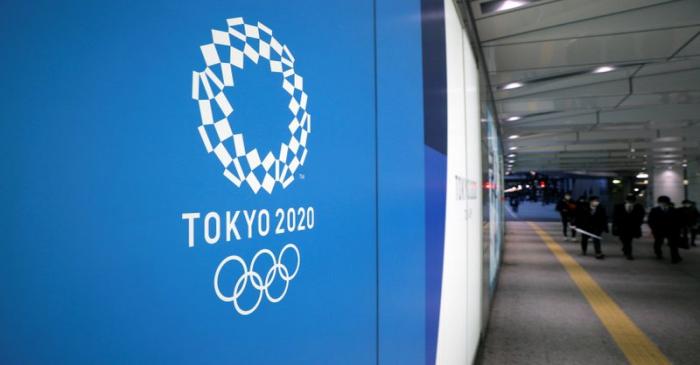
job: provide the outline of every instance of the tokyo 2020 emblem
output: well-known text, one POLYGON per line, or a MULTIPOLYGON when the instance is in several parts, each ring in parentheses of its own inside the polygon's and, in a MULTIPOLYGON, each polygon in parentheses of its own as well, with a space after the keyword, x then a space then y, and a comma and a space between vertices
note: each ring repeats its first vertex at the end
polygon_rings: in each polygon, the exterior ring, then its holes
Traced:
POLYGON ((245 183, 256 195, 261 188, 271 195, 276 185, 286 188, 294 181, 294 174, 305 162, 308 152, 306 146, 311 130, 311 115, 307 112, 309 97, 304 90, 304 79, 295 72, 295 59, 289 48, 273 36, 272 30, 259 21, 255 25, 245 23, 242 17, 227 19, 227 31, 212 29, 212 42, 201 46, 201 50, 206 66, 202 72, 194 71, 192 75, 192 98, 197 101, 201 117, 201 125, 197 128, 208 153, 213 152, 223 166, 223 175, 238 188, 245 183), (235 103, 224 94, 225 89, 234 87, 236 72, 243 72, 246 64, 251 62, 257 64, 261 62, 269 66, 270 73, 279 74, 281 87, 291 97, 287 106, 290 114, 279 117, 279 122, 287 124, 290 134, 289 140, 281 141, 279 151, 258 151, 256 147, 246 146, 243 133, 237 129, 235 103), (214 115, 223 117, 215 121, 214 115))

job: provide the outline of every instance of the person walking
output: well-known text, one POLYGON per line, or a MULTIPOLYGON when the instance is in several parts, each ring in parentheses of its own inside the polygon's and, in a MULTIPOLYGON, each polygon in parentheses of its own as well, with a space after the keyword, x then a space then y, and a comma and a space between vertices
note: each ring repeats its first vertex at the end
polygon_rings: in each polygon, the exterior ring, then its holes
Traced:
POLYGON ((679 208, 683 221, 683 226, 681 230, 681 238, 685 244, 685 245, 696 246, 695 241, 697 232, 697 228, 699 221, 700 217, 700 213, 696 207, 694 202, 686 199, 682 202, 682 206, 683 207, 679 208))
POLYGON ((516 213, 518 212, 518 208, 520 203, 520 199, 519 197, 515 195, 511 195, 510 200, 510 205, 512 209, 513 212, 516 213))
POLYGON ((572 199, 570 192, 566 192, 563 198, 557 202, 555 209, 560 214, 563 234, 565 241, 569 241, 568 233, 571 232, 571 240, 574 241, 576 237, 576 230, 569 226, 574 224, 574 220, 576 205, 572 199))
POLYGON ((678 212, 673 206, 668 196, 660 196, 657 200, 658 205, 649 211, 648 224, 651 229, 654 240, 654 251, 657 259, 663 259, 662 247, 665 240, 670 248, 672 263, 678 263, 682 261, 679 252, 679 248, 680 232, 682 224, 682 218, 678 212))
POLYGON ((625 203, 616 205, 614 209, 613 218, 613 235, 618 236, 623 246, 623 253, 628 260, 634 260, 632 252, 632 242, 634 238, 640 238, 642 234, 641 228, 645 214, 645 210, 641 204, 636 203, 636 196, 633 194, 628 194, 625 200, 625 203))
POLYGON ((604 207, 600 206, 600 199, 596 196, 590 196, 588 206, 578 206, 576 218, 576 227, 581 229, 581 248, 583 256, 587 254, 588 241, 592 239, 594 247, 596 259, 604 259, 604 255, 602 252, 600 236, 603 232, 608 232, 608 220, 604 207))

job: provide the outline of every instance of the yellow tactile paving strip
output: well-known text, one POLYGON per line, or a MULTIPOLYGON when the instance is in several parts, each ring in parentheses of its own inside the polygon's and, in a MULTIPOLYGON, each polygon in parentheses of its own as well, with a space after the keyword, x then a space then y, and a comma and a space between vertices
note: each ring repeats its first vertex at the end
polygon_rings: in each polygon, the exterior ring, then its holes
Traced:
POLYGON ((546 232, 534 223, 528 222, 531 228, 535 231, 566 270, 573 281, 584 296, 600 320, 630 363, 634 365, 659 364, 671 364, 667 357, 663 354, 655 343, 651 341, 575 259, 570 255, 546 232))

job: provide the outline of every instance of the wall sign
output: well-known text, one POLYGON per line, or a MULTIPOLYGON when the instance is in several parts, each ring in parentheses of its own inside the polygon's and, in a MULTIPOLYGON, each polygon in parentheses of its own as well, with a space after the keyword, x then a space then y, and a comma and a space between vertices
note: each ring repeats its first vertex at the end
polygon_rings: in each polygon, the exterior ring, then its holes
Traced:
MULTIPOLYGON (((261 189, 271 195, 278 184, 283 190, 294 181, 296 171, 305 163, 308 151, 306 145, 311 129, 311 116, 307 111, 309 97, 303 89, 304 79, 294 71, 295 59, 288 47, 276 39, 271 29, 262 23, 247 24, 242 17, 227 19, 228 28, 224 31, 212 29, 212 42, 200 47, 206 66, 204 70, 192 72, 192 98, 197 101, 201 118, 198 131, 207 152, 216 156, 223 167, 223 175, 235 186, 247 185, 256 195, 261 189), (279 75, 280 86, 290 97, 288 108, 292 115, 282 115, 270 122, 287 124, 290 134, 289 140, 280 143, 279 151, 260 152, 256 147, 246 146, 244 134, 237 126, 235 104, 224 91, 235 86, 236 73, 244 71, 246 65, 257 65, 262 62, 273 73, 279 75)), ((220 300, 232 304, 238 314, 248 315, 256 311, 264 298, 271 303, 278 303, 285 297, 291 282, 297 275, 301 267, 301 251, 295 243, 287 243, 277 254, 266 248, 259 249, 250 262, 238 255, 227 256, 217 266, 213 276, 213 289, 220 300), (239 302, 247 290, 255 291, 252 302, 247 307, 239 302), (237 269, 234 274, 225 268, 233 265, 237 269), (267 261, 266 269, 259 271, 262 261, 267 261), (280 289, 274 285, 277 280, 284 283, 280 289)), ((249 239, 314 229, 315 212, 313 207, 276 209, 273 215, 266 209, 226 212, 224 232, 226 241, 242 239, 238 226, 238 218, 242 216, 246 224, 249 239)), ((204 216, 203 229, 205 243, 215 244, 222 239, 221 216, 214 211, 204 216)), ((195 247, 194 232, 196 221, 202 217, 199 212, 181 214, 188 225, 188 247, 195 247)))

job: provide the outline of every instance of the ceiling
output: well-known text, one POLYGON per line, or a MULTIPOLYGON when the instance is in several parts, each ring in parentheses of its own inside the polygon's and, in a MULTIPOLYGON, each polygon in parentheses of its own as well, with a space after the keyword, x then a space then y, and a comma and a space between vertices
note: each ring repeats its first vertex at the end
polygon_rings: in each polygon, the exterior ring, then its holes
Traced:
POLYGON ((577 0, 503 1, 475 0, 470 3, 478 32, 503 132, 505 148, 514 171, 572 171, 632 173, 656 166, 680 165, 700 158, 700 0, 577 0))

